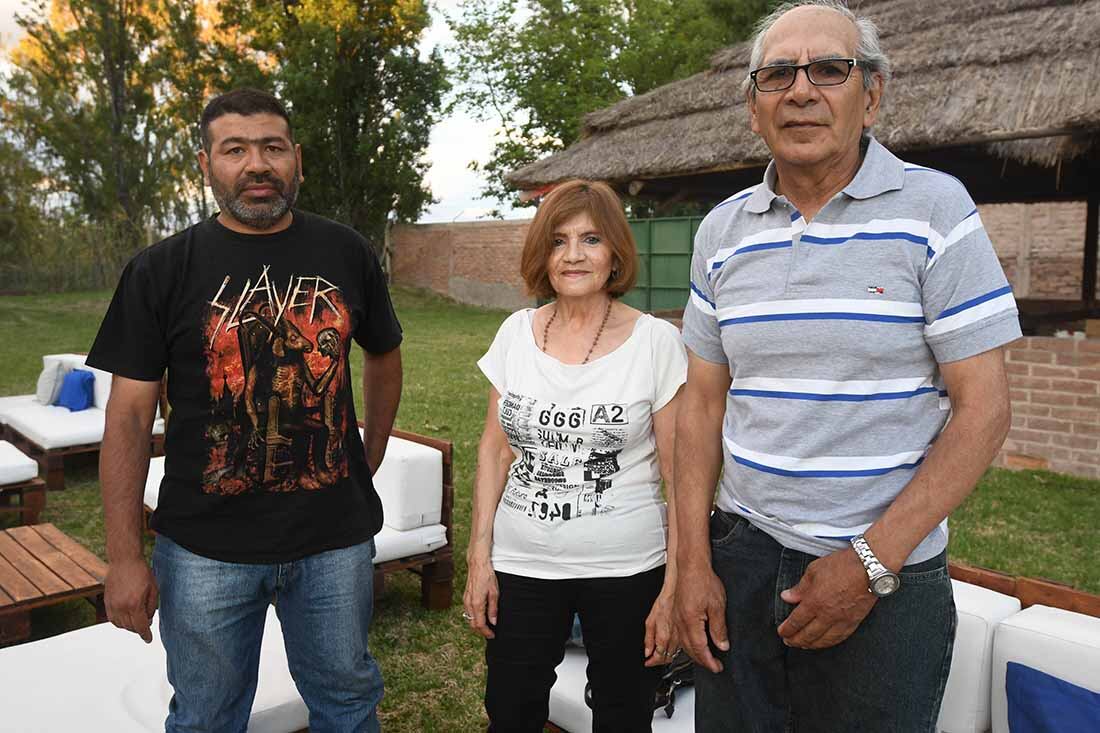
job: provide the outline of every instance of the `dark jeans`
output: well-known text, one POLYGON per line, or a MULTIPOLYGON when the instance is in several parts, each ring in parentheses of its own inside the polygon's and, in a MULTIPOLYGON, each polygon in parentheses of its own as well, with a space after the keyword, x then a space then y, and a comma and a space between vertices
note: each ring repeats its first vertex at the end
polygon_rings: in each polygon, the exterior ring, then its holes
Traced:
POLYGON ((309 730, 315 733, 377 733, 380 729, 376 709, 383 695, 382 673, 367 646, 373 608, 373 540, 344 548, 322 552, 289 563, 273 564, 228 563, 198 556, 160 534, 152 559, 160 594, 159 628, 167 656, 167 678, 174 690, 164 728, 169 733, 245 733, 257 687, 257 675, 267 610, 274 600, 291 675, 309 710, 309 730))
POLYGON ((780 591, 796 585, 814 556, 785 548, 743 518, 716 510, 710 525, 712 564, 727 593, 726 619, 731 647, 729 652, 717 654, 725 669, 718 676, 696 666, 696 730, 700 733, 758 732, 837 733, 856 731, 891 733, 933 733, 950 667, 957 618, 944 553, 925 562, 906 566, 901 573, 901 590, 878 601, 854 633, 839 645, 818 651, 787 648, 775 630, 794 608, 779 597, 780 591))
POLYGON ((565 643, 570 634, 574 612, 579 615, 588 659, 587 675, 592 688, 594 733, 637 733, 650 731, 658 672, 644 667, 644 624, 663 583, 664 567, 627 577, 551 580, 497 573, 500 592, 495 638, 487 642, 486 661, 488 669, 485 703, 491 733, 542 733, 548 714, 550 690, 556 679, 555 668, 563 660, 565 643))

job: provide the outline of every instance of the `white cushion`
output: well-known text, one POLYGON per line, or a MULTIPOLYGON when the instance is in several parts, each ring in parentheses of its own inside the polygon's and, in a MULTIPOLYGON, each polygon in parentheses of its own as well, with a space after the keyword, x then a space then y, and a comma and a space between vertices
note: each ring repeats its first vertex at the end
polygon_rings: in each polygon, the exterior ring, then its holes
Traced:
POLYGON ((43 370, 39 377, 35 398, 38 403, 45 406, 53 405, 60 393, 65 375, 76 368, 85 368, 86 356, 72 353, 62 353, 43 356, 43 370))
POLYGON ((992 721, 994 733, 1008 733, 1008 704, 1006 690, 1006 672, 1009 661, 1018 663, 1094 692, 1100 692, 1100 619, 1059 609, 1034 605, 1004 620, 995 634, 992 679, 992 721))
POLYGON ((160 487, 165 471, 165 456, 151 458, 144 491, 144 505, 150 509, 155 510, 158 504, 160 487))
POLYGON ((63 366, 57 357, 49 356, 43 356, 43 368, 37 380, 35 398, 37 403, 43 405, 51 405, 59 395, 63 379, 63 366))
POLYGON ((94 374, 95 379, 94 384, 94 406, 102 410, 106 410, 108 399, 110 394, 113 375, 108 372, 92 367, 83 367, 94 374))
MULTIPOLYGON (((36 405, 10 409, 6 414, 6 424, 43 449, 64 448, 102 442, 105 422, 105 410, 95 407, 75 412, 59 406, 36 405)), ((156 419, 153 424, 152 435, 159 435, 164 433, 164 419, 156 419)))
POLYGON ((990 729, 990 687, 994 630, 1002 620, 1018 612, 1021 605, 1017 598, 977 586, 953 580, 952 584, 958 620, 951 667, 936 728, 940 733, 984 733, 990 729))
MULTIPOLYGON (((45 639, 0 650, 0 679, 4 680, 3 729, 26 733, 54 733, 58 731, 110 731, 114 733, 144 733, 163 730, 171 693, 166 677, 166 656, 159 638, 158 617, 153 620, 153 643, 147 646, 134 634, 104 623, 45 639)), ((279 622, 273 608, 268 609, 260 656, 259 681, 248 729, 249 733, 289 733, 307 727, 309 714, 290 676, 279 622)))
POLYGON ((427 525, 438 524, 441 520, 443 457, 439 450, 407 440, 390 436, 383 461, 372 480, 383 505, 383 520, 386 526, 399 530, 408 530, 427 525))
POLYGON ((104 410, 93 407, 73 413, 66 407, 34 405, 9 411, 7 415, 7 425, 43 449, 63 448, 87 444, 100 443, 103 437, 105 416, 104 410))
MULTIPOLYGON (((375 564, 432 551, 446 545, 446 529, 441 523, 404 531, 399 531, 385 525, 375 538, 376 548, 375 564)), ((156 457, 151 460, 144 491, 144 504, 151 509, 155 509, 158 502, 160 486, 165 470, 165 457, 156 457)))
POLYGON ((446 545, 446 528, 440 524, 436 524, 404 531, 399 531, 387 526, 383 526, 380 532, 375 536, 376 552, 373 564, 378 564, 392 560, 429 552, 446 545))
POLYGON ((87 354, 79 353, 59 353, 54 355, 60 360, 65 369, 65 373, 71 372, 75 369, 86 369, 85 362, 88 359, 87 354))
POLYGON ((35 394, 28 394, 24 395, 19 395, 0 397, 0 426, 6 425, 6 416, 7 412, 17 408, 30 406, 39 404, 35 394))
POLYGON ((9 442, 0 440, 0 488, 7 484, 21 483, 36 477, 38 473, 38 465, 36 461, 28 457, 9 442))
MULTIPOLYGON (((587 656, 584 649, 567 648, 563 661, 556 669, 557 680, 551 690, 549 706, 549 721, 571 733, 585 733, 592 730, 592 714, 584 700, 584 689, 586 681, 587 656)), ((675 692, 675 707, 673 716, 669 719, 662 709, 654 712, 652 727, 653 733, 690 733, 694 731, 694 688, 682 687, 675 692)))

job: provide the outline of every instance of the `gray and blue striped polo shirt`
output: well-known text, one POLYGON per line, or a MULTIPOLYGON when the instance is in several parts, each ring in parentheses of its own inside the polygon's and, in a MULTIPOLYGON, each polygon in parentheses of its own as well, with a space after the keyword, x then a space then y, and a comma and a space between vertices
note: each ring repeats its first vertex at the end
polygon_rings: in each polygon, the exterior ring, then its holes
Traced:
MULTIPOLYGON (((821 556, 834 551, 881 516, 910 480, 949 418, 950 404, 937 364, 965 359, 1010 342, 1021 335, 1015 300, 971 198, 959 180, 936 170, 904 163, 872 138, 857 176, 808 223, 783 196, 774 193, 775 167, 769 164, 763 182, 724 201, 709 213, 697 232, 692 263, 690 300, 685 311, 683 335, 687 347, 707 361, 728 364, 732 380, 723 425, 725 459, 717 505, 745 517, 787 547, 821 556)), ((907 562, 919 562, 937 555, 947 545, 946 521, 921 542, 907 562)))

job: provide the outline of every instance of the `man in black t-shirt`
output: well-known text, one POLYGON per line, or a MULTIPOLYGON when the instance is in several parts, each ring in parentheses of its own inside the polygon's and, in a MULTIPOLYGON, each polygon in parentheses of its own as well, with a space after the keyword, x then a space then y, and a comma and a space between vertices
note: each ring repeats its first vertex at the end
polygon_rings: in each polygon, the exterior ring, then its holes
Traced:
POLYGON ((274 96, 243 88, 213 99, 202 113, 200 164, 221 212, 141 252, 126 266, 87 363, 114 374, 100 464, 109 562, 105 599, 109 620, 151 642, 151 619, 157 607, 173 690, 165 730, 237 731, 246 728, 256 687, 260 642, 268 607, 274 602, 281 623, 291 672, 309 708, 311 731, 378 731, 376 707, 382 695, 382 676, 366 645, 373 600, 373 537, 382 525, 382 506, 370 480, 383 458, 401 390, 400 330, 377 259, 361 235, 343 225, 294 208, 301 176, 301 149, 293 141, 288 115, 274 96), (167 369, 170 412, 167 429, 165 474, 152 524, 158 535, 151 569, 143 557, 141 537, 142 499, 160 380, 167 369), (358 432, 349 361, 353 340, 365 351, 363 379, 365 441, 358 432))

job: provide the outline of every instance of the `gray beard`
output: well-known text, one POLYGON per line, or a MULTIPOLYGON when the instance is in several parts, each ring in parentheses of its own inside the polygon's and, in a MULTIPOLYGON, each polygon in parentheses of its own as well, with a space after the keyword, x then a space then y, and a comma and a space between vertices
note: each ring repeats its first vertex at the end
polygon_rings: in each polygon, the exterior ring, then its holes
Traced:
POLYGON ((296 169, 290 182, 284 190, 280 191, 268 202, 253 204, 246 203, 239 194, 234 194, 233 190, 222 186, 219 181, 211 177, 211 190, 220 210, 226 212, 239 222, 251 228, 262 230, 270 229, 280 220, 295 203, 298 192, 298 172, 296 169))

